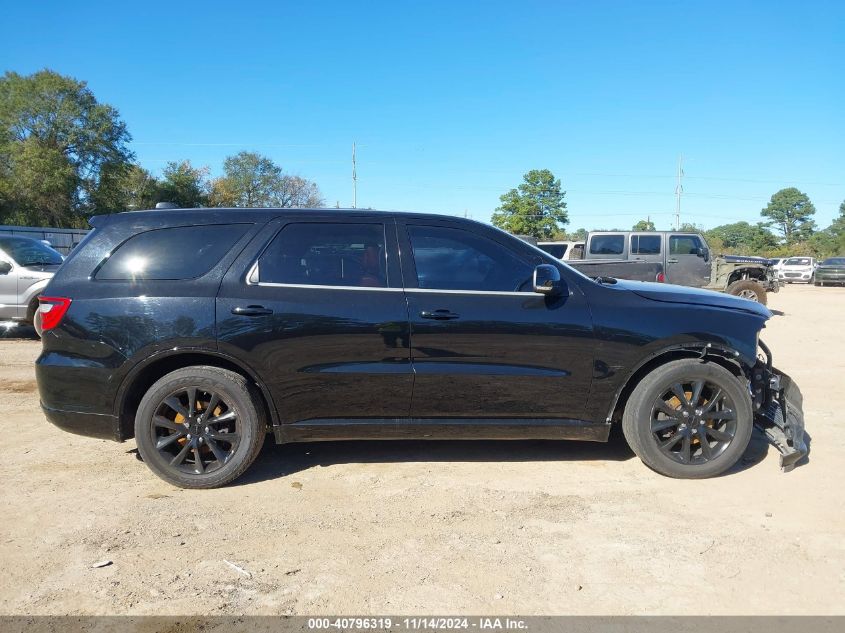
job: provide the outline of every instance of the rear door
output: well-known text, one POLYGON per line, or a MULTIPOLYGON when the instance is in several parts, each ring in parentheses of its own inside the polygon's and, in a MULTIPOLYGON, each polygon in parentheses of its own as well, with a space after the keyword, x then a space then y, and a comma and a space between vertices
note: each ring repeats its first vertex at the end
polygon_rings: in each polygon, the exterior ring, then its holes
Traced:
POLYGON ((581 419, 591 383, 594 342, 592 324, 585 298, 573 282, 565 296, 551 299, 532 291, 531 281, 535 262, 530 255, 511 248, 498 232, 474 224, 426 219, 398 220, 402 262, 411 325, 412 359, 415 374, 412 419, 452 418, 501 419, 581 419))
POLYGON ((629 257, 631 260, 652 262, 663 264, 663 249, 662 242, 663 234, 652 232, 643 232, 641 233, 632 233, 629 238, 629 257))
POLYGON ((321 216, 314 212, 307 215, 294 215, 272 222, 232 266, 223 281, 216 304, 219 350, 239 359, 256 372, 270 391, 283 425, 306 421, 309 428, 330 428, 349 419, 407 420, 413 380, 410 359, 407 310, 397 258, 395 223, 389 218, 321 216))
POLYGON ((704 249, 704 244, 700 236, 688 234, 668 234, 668 249, 665 273, 667 283, 695 287, 704 287, 710 282, 711 265, 709 261, 709 256, 704 249))

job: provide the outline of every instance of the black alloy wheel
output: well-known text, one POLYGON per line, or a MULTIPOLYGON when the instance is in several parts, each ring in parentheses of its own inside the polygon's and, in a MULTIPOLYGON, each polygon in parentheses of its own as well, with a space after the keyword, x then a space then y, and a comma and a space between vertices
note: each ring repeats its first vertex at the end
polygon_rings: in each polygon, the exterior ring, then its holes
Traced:
POLYGON ((267 431, 266 413, 257 388, 243 376, 232 371, 210 366, 193 366, 174 371, 164 376, 151 386, 142 399, 135 420, 135 437, 140 455, 151 470, 164 480, 182 488, 213 488, 230 482, 242 474, 254 460, 261 448, 267 431))
POLYGON ((623 432, 631 448, 644 463, 659 473, 675 478, 703 478, 718 475, 733 466, 741 457, 749 443, 753 426, 753 414, 747 380, 716 363, 694 358, 686 358, 668 362, 655 368, 637 384, 626 404, 622 422, 623 432))

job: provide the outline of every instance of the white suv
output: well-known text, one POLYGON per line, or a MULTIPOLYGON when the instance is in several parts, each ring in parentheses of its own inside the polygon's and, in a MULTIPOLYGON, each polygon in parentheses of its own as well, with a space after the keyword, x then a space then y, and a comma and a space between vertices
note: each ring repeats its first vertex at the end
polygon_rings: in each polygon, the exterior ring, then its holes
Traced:
POLYGON ((778 273, 778 279, 783 282, 790 283, 795 282, 812 283, 816 266, 816 262, 815 258, 809 257, 792 257, 782 261, 778 273))

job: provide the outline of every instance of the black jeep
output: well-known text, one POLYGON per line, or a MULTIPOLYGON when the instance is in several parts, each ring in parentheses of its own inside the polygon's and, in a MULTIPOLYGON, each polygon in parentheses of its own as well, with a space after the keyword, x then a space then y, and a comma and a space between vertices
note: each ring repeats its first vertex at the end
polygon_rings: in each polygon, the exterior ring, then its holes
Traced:
POLYGON ((36 367, 42 405, 49 420, 70 432, 121 441, 135 437, 140 454, 154 473, 179 486, 204 489, 231 482, 249 467, 270 431, 278 442, 348 439, 574 439, 605 441, 613 424, 620 423, 631 448, 652 469, 672 477, 705 478, 728 470, 743 454, 755 423, 764 428, 788 469, 805 453, 800 393, 790 379, 771 368, 771 355, 757 336, 772 313, 757 303, 715 292, 654 283, 592 280, 531 245, 484 224, 445 216, 348 210, 204 209, 133 212, 92 218, 94 229, 66 260, 39 300, 43 348, 36 367))

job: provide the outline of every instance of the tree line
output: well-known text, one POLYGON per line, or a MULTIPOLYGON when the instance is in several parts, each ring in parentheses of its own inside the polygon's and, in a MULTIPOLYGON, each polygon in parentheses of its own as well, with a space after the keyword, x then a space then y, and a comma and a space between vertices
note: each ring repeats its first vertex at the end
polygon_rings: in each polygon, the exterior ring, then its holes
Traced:
MULTIPOLYGON (((763 220, 755 224, 744 221, 717 226, 709 230, 694 224, 685 224, 680 227, 681 231, 702 233, 715 252, 752 254, 772 257, 796 255, 813 255, 821 257, 845 253, 845 201, 839 206, 839 216, 826 228, 819 230, 813 218, 817 211, 808 196, 792 186, 774 193, 767 206, 760 211, 763 220)), ((493 212, 492 221, 494 225, 514 234, 530 236, 542 240, 584 240, 588 232, 583 227, 568 233, 565 228, 569 221, 565 194, 560 181, 547 169, 529 171, 523 177, 523 182, 500 197, 500 206, 493 212)), ((654 223, 649 220, 641 220, 631 227, 636 231, 656 231, 654 223)))
POLYGON ((26 77, 9 71, 0 79, 0 224, 85 228, 90 215, 153 207, 160 201, 172 202, 181 207, 320 207, 324 201, 317 185, 307 179, 286 173, 268 157, 245 151, 226 158, 221 177, 211 178, 209 167, 194 167, 189 160, 167 162, 159 178, 137 163, 135 154, 128 148, 132 137, 115 107, 99 102, 85 83, 49 70, 43 70, 26 77))

